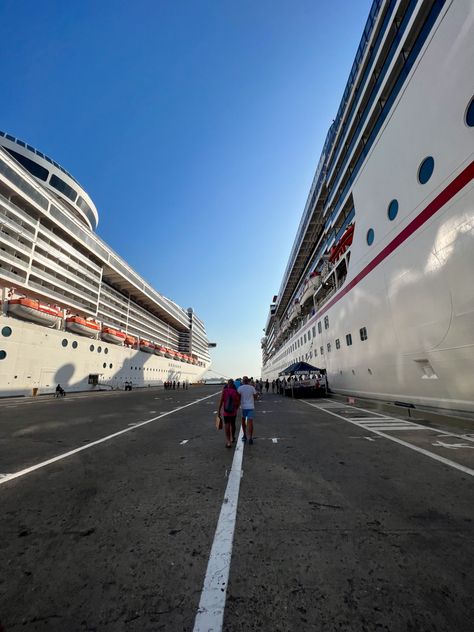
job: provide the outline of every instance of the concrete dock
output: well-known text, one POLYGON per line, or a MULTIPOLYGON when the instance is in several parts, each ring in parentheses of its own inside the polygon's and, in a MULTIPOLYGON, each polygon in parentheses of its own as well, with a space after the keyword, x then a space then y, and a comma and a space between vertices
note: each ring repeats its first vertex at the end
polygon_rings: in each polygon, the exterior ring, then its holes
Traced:
POLYGON ((474 586, 474 425, 466 419, 452 423, 407 417, 406 411, 378 411, 333 398, 293 400, 269 393, 257 405, 254 446, 239 443, 226 450, 224 434, 213 426, 220 386, 203 386, 177 391, 154 389, 0 401, 0 631, 53 632, 241 631, 472 632, 472 594, 474 586))

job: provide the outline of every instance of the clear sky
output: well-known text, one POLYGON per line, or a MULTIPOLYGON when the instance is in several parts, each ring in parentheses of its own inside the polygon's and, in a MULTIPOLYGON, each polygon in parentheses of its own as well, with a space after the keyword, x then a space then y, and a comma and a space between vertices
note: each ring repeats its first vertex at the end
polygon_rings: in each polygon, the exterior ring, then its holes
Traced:
POLYGON ((214 371, 225 376, 260 375, 260 343, 271 300, 278 290, 329 125, 335 116, 371 5, 371 0, 137 0, 133 2, 118 0, 69 2, 4 0, 0 5, 2 77, 2 91, 0 128, 34 145, 62 164, 87 190, 99 210, 98 234, 155 288, 184 307, 192 306, 204 321, 210 340, 219 344, 212 354, 214 371))

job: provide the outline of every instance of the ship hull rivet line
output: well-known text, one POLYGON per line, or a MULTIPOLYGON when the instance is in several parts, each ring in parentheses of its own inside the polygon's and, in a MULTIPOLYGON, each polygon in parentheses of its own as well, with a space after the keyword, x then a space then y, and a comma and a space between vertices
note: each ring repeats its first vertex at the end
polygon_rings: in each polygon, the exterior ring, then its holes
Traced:
POLYGON ((241 427, 235 450, 231 469, 229 473, 227 485, 214 537, 207 568, 197 614, 195 620, 193 632, 222 632, 223 621, 231 559, 234 533, 236 520, 240 483, 242 477, 243 445, 241 440, 243 432, 241 427))
POLYGON ((117 432, 62 454, 14 473, 8 474, 0 479, 0 485, 4 484, 14 479, 19 478, 44 467, 78 453, 84 450, 88 449, 131 431, 134 431, 138 428, 193 405, 201 402, 211 397, 215 397, 218 393, 214 393, 210 395, 185 405, 179 408, 163 413, 158 416, 151 419, 136 423, 132 426, 123 429, 117 432))

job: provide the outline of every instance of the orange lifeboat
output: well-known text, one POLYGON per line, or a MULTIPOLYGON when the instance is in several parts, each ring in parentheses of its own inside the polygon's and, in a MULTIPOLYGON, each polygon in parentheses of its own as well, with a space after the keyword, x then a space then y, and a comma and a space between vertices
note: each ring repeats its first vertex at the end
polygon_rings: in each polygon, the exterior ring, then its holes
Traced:
POLYGON ((95 337, 100 330, 100 326, 97 322, 93 320, 89 320, 78 316, 70 316, 66 318, 66 329, 77 334, 90 337, 95 337))
POLYGON ((165 357, 170 358, 172 358, 172 351, 169 349, 168 348, 164 348, 164 353, 165 357))
POLYGON ((19 318, 51 327, 55 326, 63 316, 63 312, 57 307, 42 303, 38 300, 22 297, 24 298, 13 299, 9 300, 7 308, 8 312, 19 318))
POLYGON ((114 328, 103 326, 101 334, 102 339, 108 342, 115 344, 121 344, 125 341, 126 337, 125 333, 121 331, 113 329, 114 328))
POLYGON ((160 345, 156 345, 155 348, 155 354, 156 354, 163 357, 165 356, 166 349, 162 346, 160 345))
POLYGON ((155 345, 148 341, 140 338, 139 345, 140 350, 146 353, 154 353, 154 351, 155 345))
POLYGON ((127 346, 132 347, 136 346, 137 342, 137 338, 134 338, 136 337, 130 335, 126 335, 124 340, 124 344, 127 346))
POLYGON ((354 228, 354 224, 350 224, 347 228, 338 242, 338 243, 333 246, 329 254, 329 261, 334 264, 335 264, 340 257, 345 253, 348 247, 352 244, 353 238, 354 228))

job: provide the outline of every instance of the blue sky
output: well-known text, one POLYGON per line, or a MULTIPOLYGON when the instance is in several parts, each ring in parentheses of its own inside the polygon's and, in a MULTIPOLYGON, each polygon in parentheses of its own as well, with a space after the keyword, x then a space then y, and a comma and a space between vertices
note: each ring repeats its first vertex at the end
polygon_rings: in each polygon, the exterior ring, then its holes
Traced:
POLYGON ((22 138, 57 160, 80 181, 99 209, 99 235, 159 291, 185 307, 192 306, 205 323, 209 337, 219 345, 212 353, 214 371, 225 376, 260 375, 260 343, 272 296, 277 293, 328 128, 336 113, 371 4, 370 0, 170 1, 29 2, 4 1, 0 7, 2 76, 1 129, 22 138))

